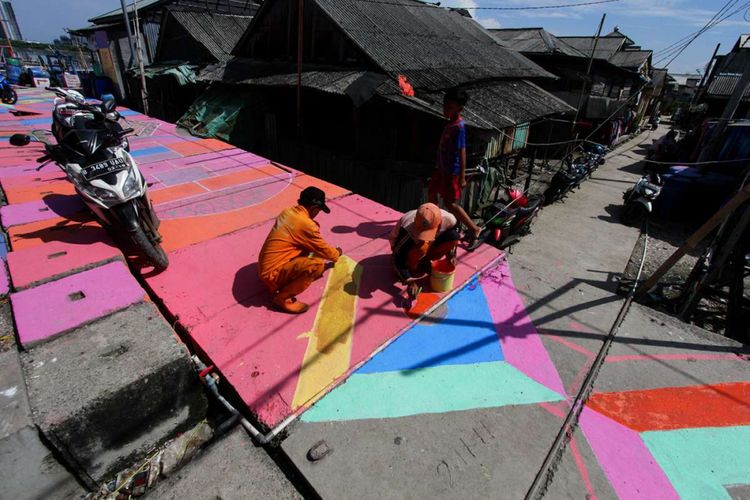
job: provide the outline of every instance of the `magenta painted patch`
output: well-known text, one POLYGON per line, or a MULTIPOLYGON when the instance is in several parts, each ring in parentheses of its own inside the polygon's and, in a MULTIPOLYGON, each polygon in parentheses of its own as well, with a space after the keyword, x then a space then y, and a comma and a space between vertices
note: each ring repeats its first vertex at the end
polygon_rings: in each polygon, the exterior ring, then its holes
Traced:
POLYGON ((123 262, 115 262, 27 290, 11 294, 11 301, 20 341, 23 346, 29 346, 53 337, 144 300, 145 293, 123 262))
POLYGON ((515 288, 507 263, 504 263, 482 279, 482 286, 489 305, 491 315, 497 327, 506 361, 537 382, 564 396, 566 392, 557 370, 551 360, 515 288))
POLYGON ((670 481, 647 448, 638 433, 586 407, 580 416, 580 426, 606 476, 620 499, 642 498, 649 499, 662 499, 666 500, 679 498, 670 481))
POLYGON ((84 245, 55 241, 9 253, 7 257, 10 273, 15 290, 27 288, 31 285, 55 277, 68 275, 95 264, 122 258, 120 250, 111 243, 107 237, 107 241, 95 241, 84 245))
POLYGON ((85 206, 81 199, 75 195, 50 195, 41 200, 19 203, 0 207, 0 217, 2 220, 2 224, 5 229, 19 225, 62 217, 69 217, 85 210, 85 206))

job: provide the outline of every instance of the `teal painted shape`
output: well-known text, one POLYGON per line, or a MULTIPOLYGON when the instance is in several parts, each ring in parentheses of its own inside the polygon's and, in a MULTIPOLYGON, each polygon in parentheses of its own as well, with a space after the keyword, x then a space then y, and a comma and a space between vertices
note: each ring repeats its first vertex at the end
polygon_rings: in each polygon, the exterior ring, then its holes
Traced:
POLYGON ((654 457, 667 475, 680 497, 687 500, 724 499, 731 499, 725 487, 729 485, 750 484, 750 427, 746 426, 720 427, 699 428, 664 431, 653 431, 642 433, 642 438, 654 457))
POLYGON ((474 409, 557 401, 563 399, 560 395, 527 377, 505 361, 464 365, 446 365, 415 370, 352 375, 348 381, 334 390, 301 416, 305 422, 340 421, 374 418, 390 418, 429 413, 441 413, 474 409))

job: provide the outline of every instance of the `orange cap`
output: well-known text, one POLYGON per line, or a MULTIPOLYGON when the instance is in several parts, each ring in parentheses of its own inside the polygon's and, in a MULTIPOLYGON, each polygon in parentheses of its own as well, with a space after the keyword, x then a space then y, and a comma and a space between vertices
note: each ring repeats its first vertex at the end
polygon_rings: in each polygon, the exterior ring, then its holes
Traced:
POLYGON ((440 209, 437 205, 430 203, 422 204, 417 210, 412 237, 418 240, 425 241, 434 241, 442 221, 442 217, 440 209))

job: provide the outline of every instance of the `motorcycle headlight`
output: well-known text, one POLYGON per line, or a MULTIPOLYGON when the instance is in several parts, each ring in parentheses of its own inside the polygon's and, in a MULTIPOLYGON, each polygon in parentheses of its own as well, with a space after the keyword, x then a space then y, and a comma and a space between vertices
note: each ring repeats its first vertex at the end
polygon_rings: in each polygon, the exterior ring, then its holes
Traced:
POLYGON ((90 193, 94 198, 98 198, 104 201, 113 201, 118 200, 118 196, 114 193, 112 191, 96 187, 97 186, 87 185, 84 189, 90 193))
POLYGON ((123 193, 125 197, 129 198, 137 195, 140 193, 141 185, 134 171, 135 170, 131 170, 123 186, 123 193))

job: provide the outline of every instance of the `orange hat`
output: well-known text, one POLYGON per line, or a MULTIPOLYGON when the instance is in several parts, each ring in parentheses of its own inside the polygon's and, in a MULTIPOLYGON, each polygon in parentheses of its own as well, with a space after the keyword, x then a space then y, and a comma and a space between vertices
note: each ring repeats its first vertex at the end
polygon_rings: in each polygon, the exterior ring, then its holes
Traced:
POLYGON ((442 215, 439 207, 431 203, 427 203, 422 205, 417 209, 412 236, 417 240, 426 241, 434 241, 442 221, 442 215))

